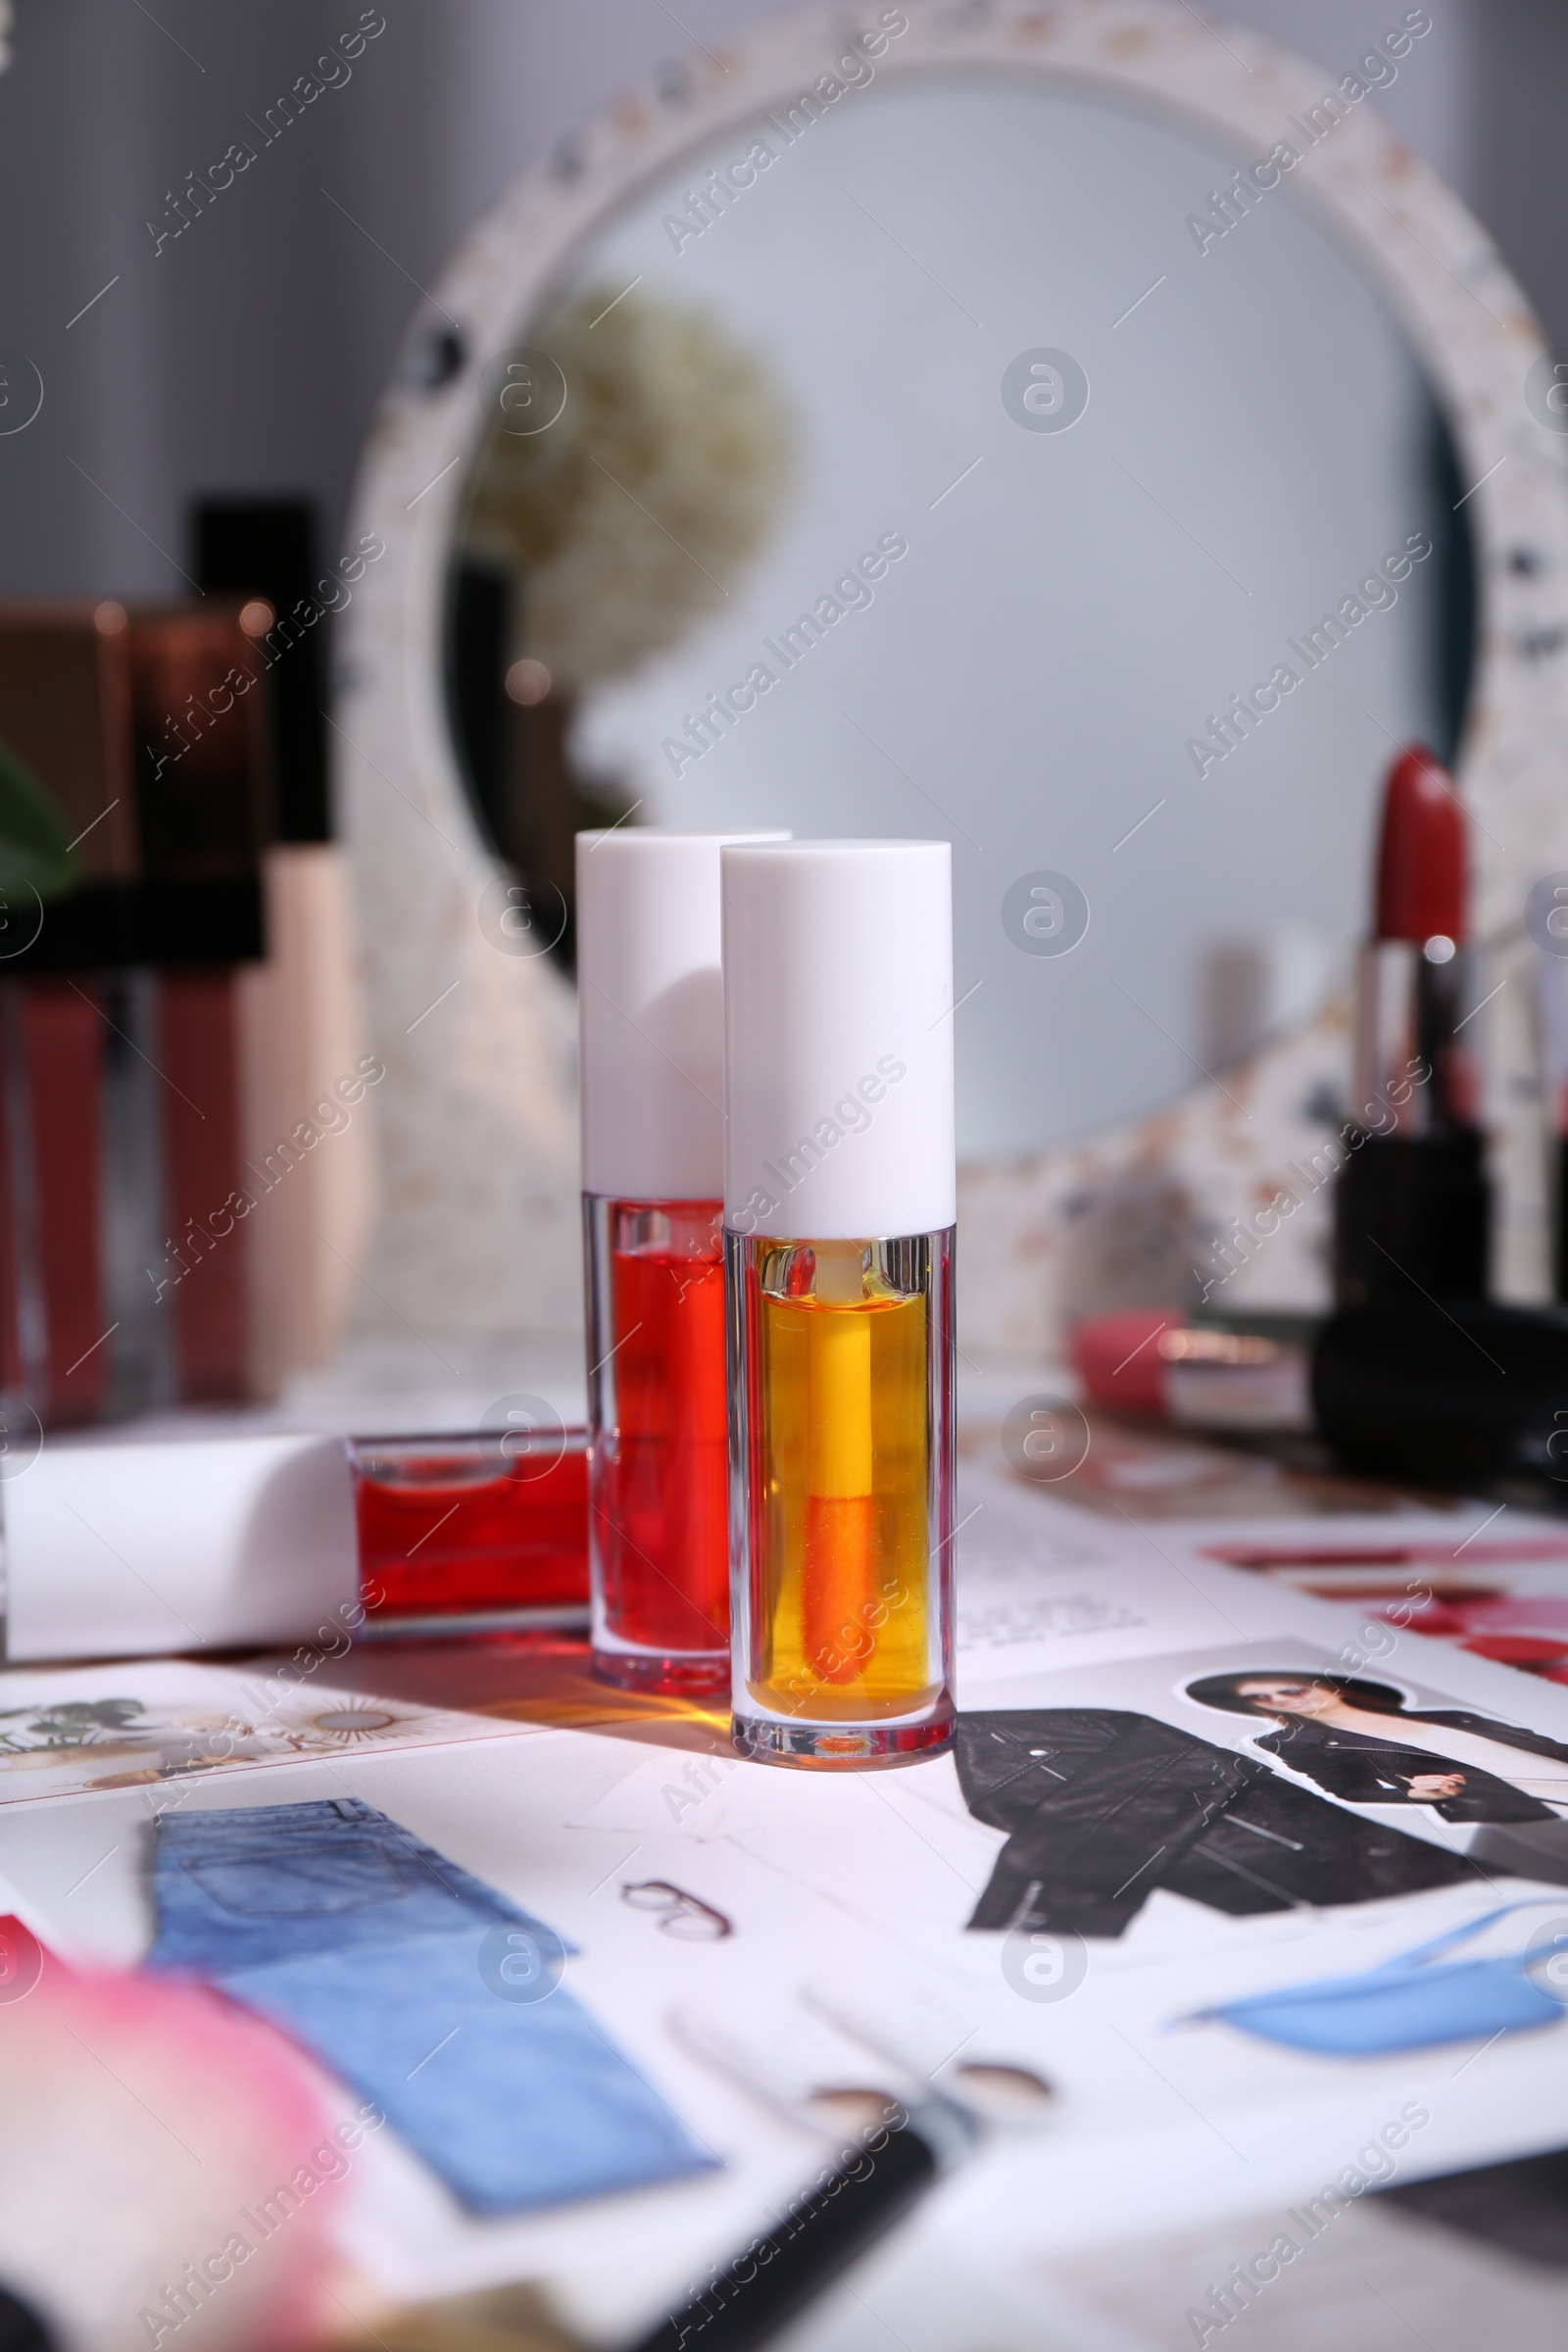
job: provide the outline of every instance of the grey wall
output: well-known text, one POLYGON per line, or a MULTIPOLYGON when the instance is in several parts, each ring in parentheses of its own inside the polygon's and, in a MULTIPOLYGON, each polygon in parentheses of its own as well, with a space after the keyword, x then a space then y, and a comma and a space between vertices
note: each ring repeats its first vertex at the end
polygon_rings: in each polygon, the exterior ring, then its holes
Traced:
MULTIPOLYGON (((0 345, 23 348, 44 378, 44 409, 26 431, 0 438, 0 592, 178 592, 185 501, 194 489, 307 489, 321 497, 335 541, 366 422, 412 308, 466 223, 577 116, 695 38, 711 43, 768 12, 765 0, 680 0, 678 14, 648 0, 379 0, 387 27, 353 66, 351 80, 318 99, 183 235, 155 252, 145 224, 191 169, 205 171, 266 109, 362 11, 350 0, 158 0, 152 16, 135 0, 18 0, 14 65, 0 80, 0 219, 6 223, 0 345), (84 318, 67 321, 118 275, 84 318)), ((1568 83, 1568 13, 1559 0, 1427 0, 1436 24, 1378 105, 1493 225, 1553 331, 1568 340, 1568 147, 1559 130, 1568 83)), ((1373 10, 1360 0, 1246 0, 1226 11, 1341 72, 1403 4, 1373 10)))
POLYGON ((1568 346, 1568 13, 1559 0, 1486 0, 1485 32, 1476 42, 1472 102, 1481 129, 1468 195, 1526 287, 1552 342, 1568 346))
MULTIPOLYGON (((358 0, 155 0, 151 17, 133 0, 19 0, 11 68, 0 79, 0 219, 5 224, 0 344, 24 350, 44 378, 44 409, 26 431, 0 439, 0 592, 180 592, 184 503, 193 489, 305 488, 321 496, 335 539, 367 420, 413 306, 467 223, 578 114, 687 42, 656 0, 380 0, 387 27, 351 67, 347 84, 324 93, 269 147, 251 124, 363 11, 358 0), (242 137, 258 158, 185 233, 156 252, 146 226, 192 169, 203 172, 242 137), (72 317, 117 274, 117 283, 73 326, 72 317)), ((700 38, 764 11, 736 0, 682 0, 681 15, 700 38)))

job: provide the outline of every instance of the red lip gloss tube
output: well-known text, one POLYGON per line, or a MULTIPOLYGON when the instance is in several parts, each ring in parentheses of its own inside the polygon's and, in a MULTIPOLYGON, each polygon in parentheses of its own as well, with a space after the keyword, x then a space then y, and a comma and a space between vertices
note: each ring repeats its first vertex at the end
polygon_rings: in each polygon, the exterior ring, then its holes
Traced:
POLYGON ((346 1442, 354 1478, 363 1619, 358 1638, 366 1641, 580 1630, 587 1619, 586 1431, 579 1426, 361 1438, 346 1442))
POLYGON ((724 841, 784 839, 782 835, 703 835, 629 828, 578 833, 576 853, 582 1139, 589 1369, 589 1541, 594 1672, 620 1687, 666 1691, 725 1690, 729 1681, 726 1386, 723 1248, 723 1004, 720 963, 720 847, 724 841))

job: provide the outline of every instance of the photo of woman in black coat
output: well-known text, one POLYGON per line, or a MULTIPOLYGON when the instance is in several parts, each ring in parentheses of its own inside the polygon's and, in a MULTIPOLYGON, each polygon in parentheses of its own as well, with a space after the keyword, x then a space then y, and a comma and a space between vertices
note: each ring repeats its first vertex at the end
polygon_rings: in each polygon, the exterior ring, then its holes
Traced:
POLYGON ((1553 1823, 1568 1815, 1568 1746, 1533 1731, 1467 1710, 1411 1707, 1395 1687, 1343 1674, 1297 1670, 1213 1674, 1187 1685, 1187 1694, 1201 1705, 1270 1719, 1278 1726, 1254 1743, 1329 1793, 1352 1804, 1427 1804, 1450 1822, 1481 1824, 1553 1823))
POLYGON ((1295 1668, 1205 1673, 1180 1685, 1195 1705, 1260 1720, 1260 1737, 1240 1751, 1143 1711, 1103 1705, 961 1713, 956 1734, 956 1775, 970 1813, 1008 1836, 968 1925, 974 1930, 1039 1929, 1114 1938, 1123 1934, 1157 1887, 1234 1916, 1366 1902, 1466 1883, 1490 1887, 1498 1872, 1568 1886, 1568 1743, 1469 1709, 1415 1705, 1396 1687, 1329 1670, 1295 1668), (1425 1808, 1454 1824, 1475 1825, 1460 1853, 1452 1838, 1396 1829, 1375 1807, 1425 1808))
POLYGON ((1469 1858, 1356 1813, 1301 1787, 1272 1761, 1221 1746, 1140 1710, 1091 1706, 962 1712, 955 1752, 959 1785, 971 1815, 1007 1836, 968 1925, 974 1930, 1043 1930, 1110 1938, 1121 1936, 1157 1888, 1234 1917, 1374 1901, 1478 1880, 1469 1858))

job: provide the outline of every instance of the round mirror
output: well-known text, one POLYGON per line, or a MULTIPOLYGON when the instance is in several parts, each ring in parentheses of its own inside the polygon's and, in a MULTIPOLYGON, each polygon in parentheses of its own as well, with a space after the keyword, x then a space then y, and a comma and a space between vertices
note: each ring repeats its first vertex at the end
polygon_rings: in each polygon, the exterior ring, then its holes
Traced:
MULTIPOLYGON (((386 1181, 375 1279, 396 1316, 476 1332, 564 1330, 576 1318, 570 876, 574 832, 603 823, 945 835, 955 844, 964 1322, 975 1345, 1049 1348, 1098 1202, 1116 1263, 1163 1217, 1170 1280, 1338 1127, 1347 1077, 1334 995, 1366 918, 1375 797, 1394 749, 1416 736, 1449 759, 1475 816, 1475 922, 1504 955, 1531 881, 1568 857, 1556 758, 1568 670, 1556 581, 1568 567, 1561 436, 1536 381, 1549 364, 1525 302, 1475 221, 1377 120, 1376 95, 1423 36, 1406 18, 1337 77, 1165 0, 906 0, 854 23, 838 9, 779 13, 721 53, 701 52, 566 138, 463 243, 415 324, 369 443, 356 520, 387 543, 347 618, 335 742, 376 1026, 386 1181)), ((1524 974, 1485 1013, 1505 1286, 1524 1295, 1540 1273, 1539 1135, 1524 974)), ((1322 1292, 1321 1201, 1268 1254, 1268 1298, 1307 1304, 1322 1292)))
POLYGON ((1414 736, 1451 757, 1468 694, 1474 595, 1457 460, 1431 390, 1382 289, 1289 185, 1214 210, 1242 155, 1102 94, 980 72, 892 82, 853 49, 866 82, 730 129, 653 180, 570 255, 490 370, 453 553, 448 629, 453 725, 477 814, 493 844, 538 888, 569 893, 572 831, 601 822, 948 836, 955 846, 960 1147, 967 1157, 1018 1153, 1154 1107, 1318 1008, 1364 922, 1375 797, 1395 746, 1414 736))

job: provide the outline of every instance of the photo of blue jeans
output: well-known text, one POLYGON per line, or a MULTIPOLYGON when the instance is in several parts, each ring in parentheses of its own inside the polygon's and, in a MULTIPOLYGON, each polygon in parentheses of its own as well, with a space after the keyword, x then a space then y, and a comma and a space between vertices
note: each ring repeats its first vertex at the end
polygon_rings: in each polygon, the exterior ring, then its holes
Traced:
POLYGON ((203 1977, 289 2033, 355 2090, 379 2106, 395 2131, 471 2212, 514 2213, 689 2176, 716 2162, 557 1979, 564 1946, 549 1928, 362 1800, 347 1798, 162 1816, 157 1825, 153 1875, 159 1926, 148 1967, 203 1977), (557 1955, 556 1967, 540 1970, 540 1952, 557 1955), (516 1946, 497 1970, 496 1947, 516 1946))

